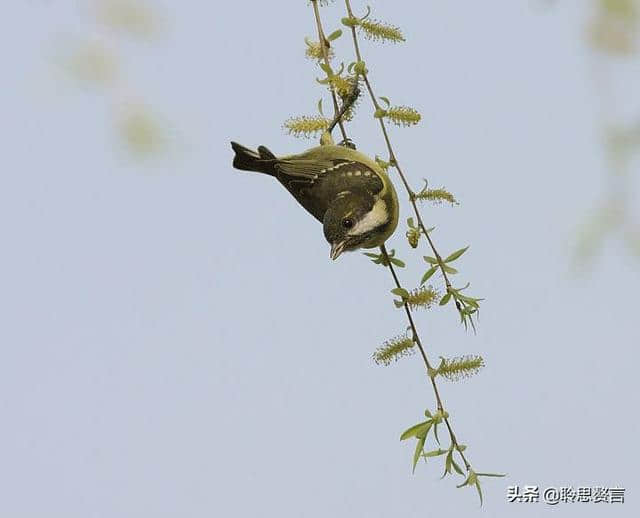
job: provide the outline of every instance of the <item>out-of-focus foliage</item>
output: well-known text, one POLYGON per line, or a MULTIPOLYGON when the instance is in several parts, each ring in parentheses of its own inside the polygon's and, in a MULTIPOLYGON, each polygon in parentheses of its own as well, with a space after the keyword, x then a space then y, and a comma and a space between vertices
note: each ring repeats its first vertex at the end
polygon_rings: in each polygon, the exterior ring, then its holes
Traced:
POLYGON ((96 0, 94 8, 95 15, 98 22, 114 30, 119 30, 134 36, 141 37, 149 37, 159 32, 160 28, 160 17, 154 9, 149 3, 139 0, 96 0))
POLYGON ((636 52, 639 2, 635 0, 598 0, 597 13, 590 26, 590 36, 592 44, 600 50, 614 54, 630 55, 636 52))
POLYGON ((118 40, 124 36, 147 39, 160 34, 163 27, 162 19, 156 6, 142 0, 93 0, 86 11, 87 34, 79 37, 74 49, 65 53, 65 57, 60 60, 63 69, 71 78, 93 88, 98 88, 104 102, 111 106, 116 133, 121 145, 132 158, 141 159, 159 155, 166 151, 169 140, 165 127, 153 106, 133 100, 147 96, 135 92, 139 89, 131 85, 131 79, 121 72, 127 68, 122 62, 125 57, 117 52, 118 40), (101 34, 100 39, 96 39, 95 34, 101 34))
POLYGON ((101 44, 97 43, 90 43, 85 46, 78 48, 75 53, 66 60, 65 63, 68 72, 78 80, 99 85, 108 85, 113 83, 116 79, 118 72, 118 62, 114 55, 101 44))
MULTIPOLYGON (((640 154, 640 113, 627 112, 622 116, 616 111, 610 92, 604 90, 622 79, 616 75, 617 70, 613 65, 637 63, 640 58, 638 39, 640 24, 640 0, 593 0, 594 14, 588 25, 587 39, 593 51, 592 58, 596 74, 594 84, 599 103, 597 107, 600 117, 602 140, 606 158, 606 178, 605 187, 600 200, 580 225, 574 263, 586 266, 605 246, 608 238, 615 237, 621 238, 631 253, 640 257, 640 218, 632 203, 638 171, 636 159, 640 154)), ((638 103, 631 98, 625 99, 616 98, 616 104, 631 106, 638 103)))
POLYGON ((164 132, 162 127, 149 108, 142 105, 134 105, 126 108, 124 114, 121 118, 119 124, 119 131, 124 144, 129 152, 136 157, 143 157, 159 153, 163 150, 166 144, 164 132))

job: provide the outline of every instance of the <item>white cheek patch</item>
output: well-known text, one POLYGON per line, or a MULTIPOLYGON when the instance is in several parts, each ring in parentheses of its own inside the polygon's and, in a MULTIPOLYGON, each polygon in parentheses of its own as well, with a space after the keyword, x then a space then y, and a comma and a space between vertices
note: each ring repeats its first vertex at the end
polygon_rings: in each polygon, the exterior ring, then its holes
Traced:
POLYGON ((372 209, 349 231, 347 235, 352 236, 358 236, 366 233, 384 224, 388 221, 388 214, 386 205, 382 199, 378 199, 375 203, 372 209))

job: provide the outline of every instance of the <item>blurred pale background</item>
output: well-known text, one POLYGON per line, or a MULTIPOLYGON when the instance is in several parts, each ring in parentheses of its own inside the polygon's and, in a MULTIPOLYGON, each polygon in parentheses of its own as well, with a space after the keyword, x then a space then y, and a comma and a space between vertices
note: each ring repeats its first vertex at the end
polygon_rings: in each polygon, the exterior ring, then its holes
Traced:
MULTIPOLYGON (((410 473, 411 445, 398 442, 400 432, 434 402, 417 357, 383 369, 372 364, 370 353, 385 339, 404 331, 403 315, 392 307, 389 274, 356 253, 331 263, 321 229, 273 179, 232 170, 229 139, 286 154, 312 145, 287 136, 280 125, 290 115, 313 113, 322 89, 314 81, 320 74, 304 56, 304 35, 314 36, 313 14, 306 2, 96 2, 34 0, 7 3, 0 33, 3 85, 0 101, 2 150, 0 288, 0 516, 13 517, 352 517, 485 515, 637 516, 638 358, 638 136, 640 120, 640 71, 635 14, 603 14, 597 1, 373 2, 375 16, 402 26, 408 42, 400 46, 365 44, 363 50, 379 94, 423 112, 419 127, 392 131, 399 155, 416 189, 424 177, 451 190, 461 202, 460 207, 425 207, 424 213, 443 252, 472 244, 460 263, 462 282, 471 281, 474 293, 485 298, 477 335, 463 331, 450 307, 418 315, 418 323, 432 357, 481 353, 488 366, 476 378, 441 388, 458 434, 477 470, 507 472, 508 478, 487 480, 482 511, 474 491, 440 480, 441 465, 435 461, 410 473), (626 486, 626 504, 507 504, 507 485, 626 486)), ((361 151, 385 156, 381 138, 364 101, 351 131, 361 151)), ((425 268, 405 244, 402 229, 391 242, 411 265, 400 273, 408 286, 417 282, 425 268)), ((339 1, 322 10, 328 30, 336 29, 344 7, 339 1)), ((347 38, 337 41, 337 55, 352 59, 347 38)))

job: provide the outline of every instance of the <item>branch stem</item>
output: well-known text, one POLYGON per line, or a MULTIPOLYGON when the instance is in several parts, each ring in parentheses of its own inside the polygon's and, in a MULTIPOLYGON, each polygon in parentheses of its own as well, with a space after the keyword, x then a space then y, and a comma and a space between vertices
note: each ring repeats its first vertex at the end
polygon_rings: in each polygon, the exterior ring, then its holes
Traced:
MULTIPOLYGON (((400 165, 392 145, 385 122, 383 118, 378 118, 379 122, 384 138, 389 155, 389 160, 392 166, 396 169, 408 195, 411 204, 420 228, 424 234, 433 253, 437 261, 448 291, 452 287, 449 278, 444 268, 444 263, 436 248, 434 243, 428 232, 418 208, 416 201, 415 193, 412 189, 400 165)), ((362 75, 371 100, 375 110, 381 109, 378 99, 374 91, 366 70, 362 75)), ((355 26, 350 26, 357 61, 362 62, 362 56, 355 26)), ((345 0, 347 12, 350 18, 354 17, 351 5, 350 0, 345 0)), ((456 300, 456 307, 460 303, 456 300)))
MULTIPOLYGON (((452 287, 444 267, 444 263, 433 242, 424 223, 416 202, 415 193, 411 188, 396 156, 383 118, 379 118, 379 122, 389 154, 389 161, 396 169, 406 190, 419 225, 422 230, 437 261, 445 282, 448 291, 452 287)), ((405 301, 404 308, 413 334, 414 340, 419 349, 425 365, 435 396, 438 410, 443 413, 445 409, 434 377, 430 375, 431 366, 417 331, 410 308, 405 301)), ((465 456, 458 442, 448 417, 443 418, 450 436, 451 443, 457 451, 464 463, 467 472, 471 469, 471 465, 465 456)), ((376 110, 381 108, 370 81, 366 69, 362 75, 364 81, 373 105, 376 110)), ((356 26, 350 26, 357 62, 363 62, 356 30, 356 26)), ((393 265, 390 261, 384 243, 380 248, 389 266, 397 288, 402 288, 393 265)), ((354 18, 350 0, 344 0, 349 18, 354 18)), ((460 304, 456 301, 456 305, 460 304)))
MULTIPOLYGON (((399 164, 391 143, 384 120, 380 117, 379 121, 389 154, 391 164, 396 168, 408 194, 418 222, 437 260, 445 281, 448 291, 451 286, 444 267, 444 263, 427 231, 416 203, 415 194, 411 188, 399 164)), ((438 410, 444 414, 445 408, 434 376, 430 375, 432 368, 416 327, 411 310, 405 301, 404 308, 413 335, 413 339, 420 352, 422 358, 435 395, 438 410)), ((329 45, 323 30, 317 0, 310 0, 313 6, 318 34, 325 64, 329 65, 327 49, 329 45)), ((446 426, 450 437, 451 443, 459 454, 464 463, 466 470, 470 471, 471 467, 458 442, 448 417, 443 417, 446 426)), ((342 116, 345 110, 340 110, 334 90, 331 86, 331 93, 333 101, 335 118, 339 126, 344 140, 348 139, 342 120, 342 116)), ((388 265, 395 284, 397 288, 402 288, 400 281, 393 265, 390 260, 384 243, 380 249, 388 265)), ((363 73, 363 78, 375 109, 381 108, 366 73, 363 73)), ((362 61, 356 29, 352 25, 351 29, 357 60, 362 61)), ((347 11, 350 17, 354 17, 349 0, 345 0, 347 11)))
MULTIPOLYGON (((436 398, 437 408, 443 414, 445 410, 434 376, 429 375, 432 368, 427 356, 423 345, 416 328, 412 313, 406 301, 403 306, 406 313, 409 324, 412 331, 413 339, 420 352, 436 398)), ((459 454, 466 468, 468 472, 471 466, 460 447, 451 425, 448 417, 444 417, 444 421, 450 436, 451 442, 459 454)), ((381 252, 385 258, 385 261, 388 265, 397 288, 403 288, 395 271, 395 269, 389 258, 385 245, 380 246, 381 252)))
MULTIPOLYGON (((311 0, 313 7, 320 47, 322 51, 323 59, 326 66, 330 68, 329 58, 327 49, 331 46, 325 35, 322 25, 318 4, 318 0, 311 0)), ((347 141, 348 139, 340 113, 340 109, 338 103, 334 87, 330 83, 330 88, 334 109, 334 115, 338 123, 344 141, 347 141)), ((336 125, 334 124, 331 130, 336 125)))

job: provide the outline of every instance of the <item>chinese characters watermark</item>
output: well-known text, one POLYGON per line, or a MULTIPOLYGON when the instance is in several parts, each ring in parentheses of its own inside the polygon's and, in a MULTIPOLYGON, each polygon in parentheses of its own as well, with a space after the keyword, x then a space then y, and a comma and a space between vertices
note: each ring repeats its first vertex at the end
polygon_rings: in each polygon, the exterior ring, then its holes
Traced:
POLYGON ((550 486, 541 490, 540 486, 532 485, 519 486, 508 486, 507 491, 507 501, 510 503, 516 502, 521 503, 534 503, 543 502, 549 505, 556 505, 560 503, 608 503, 613 504, 620 503, 624 503, 625 492, 625 488, 621 487, 608 487, 596 486, 592 487, 582 486, 578 487, 566 486, 558 487, 550 486))

